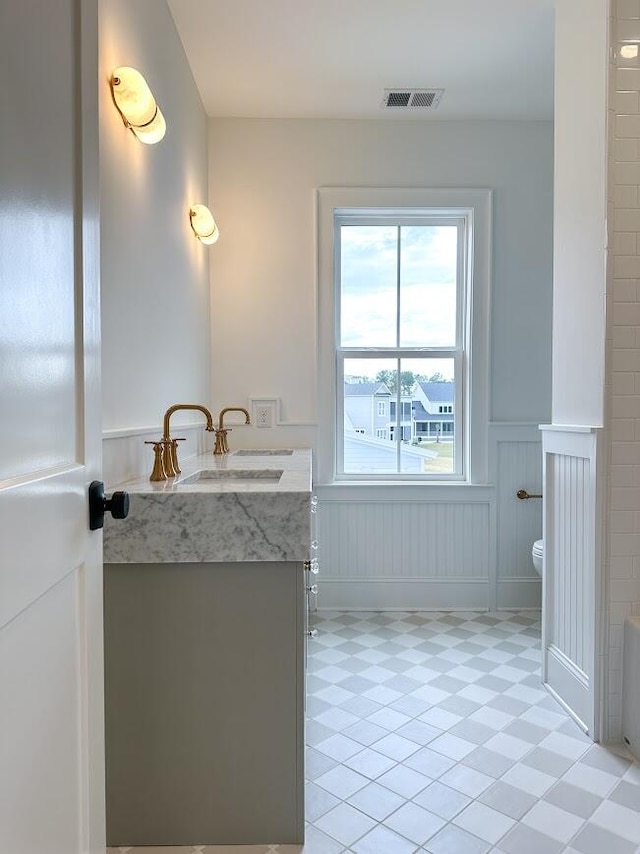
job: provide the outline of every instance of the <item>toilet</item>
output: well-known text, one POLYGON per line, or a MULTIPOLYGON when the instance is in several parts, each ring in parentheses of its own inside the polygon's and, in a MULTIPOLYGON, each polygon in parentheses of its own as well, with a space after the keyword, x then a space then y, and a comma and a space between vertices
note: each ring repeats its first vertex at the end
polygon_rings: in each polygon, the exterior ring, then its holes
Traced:
POLYGON ((539 539, 534 542, 532 549, 532 558, 533 564, 539 576, 542 577, 543 567, 543 540, 539 539))

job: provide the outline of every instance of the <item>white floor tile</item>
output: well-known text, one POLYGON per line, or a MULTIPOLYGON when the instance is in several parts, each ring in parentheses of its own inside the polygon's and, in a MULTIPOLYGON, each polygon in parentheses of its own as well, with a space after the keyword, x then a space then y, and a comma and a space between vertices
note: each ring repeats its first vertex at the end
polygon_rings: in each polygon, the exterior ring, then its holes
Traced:
POLYGON ((475 801, 468 806, 453 820, 454 824, 492 844, 496 844, 514 824, 514 820, 481 803, 475 801))
POLYGON ((419 845, 423 844, 445 826, 446 821, 440 817, 412 802, 405 804, 390 816, 385 822, 386 826, 390 827, 406 838, 419 845))
POLYGON ((341 803, 316 821, 314 826, 347 847, 371 830, 376 825, 375 821, 348 804, 341 803))

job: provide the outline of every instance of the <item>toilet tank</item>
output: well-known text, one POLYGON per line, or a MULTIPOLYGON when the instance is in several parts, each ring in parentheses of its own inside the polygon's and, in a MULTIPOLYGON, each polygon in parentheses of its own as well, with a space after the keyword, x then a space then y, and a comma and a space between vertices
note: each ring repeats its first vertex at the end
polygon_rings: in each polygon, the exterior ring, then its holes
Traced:
POLYGON ((636 758, 640 759, 640 616, 626 618, 624 627, 623 660, 622 728, 624 741, 636 758))

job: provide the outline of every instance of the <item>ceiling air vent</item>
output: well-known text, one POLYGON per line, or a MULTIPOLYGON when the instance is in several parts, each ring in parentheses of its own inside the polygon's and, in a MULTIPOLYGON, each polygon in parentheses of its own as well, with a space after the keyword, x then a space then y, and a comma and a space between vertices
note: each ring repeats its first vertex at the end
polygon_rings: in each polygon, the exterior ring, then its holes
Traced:
POLYGON ((386 108, 412 108, 435 109, 438 105, 444 91, 443 89, 408 89, 401 89, 385 90, 382 106, 386 108))

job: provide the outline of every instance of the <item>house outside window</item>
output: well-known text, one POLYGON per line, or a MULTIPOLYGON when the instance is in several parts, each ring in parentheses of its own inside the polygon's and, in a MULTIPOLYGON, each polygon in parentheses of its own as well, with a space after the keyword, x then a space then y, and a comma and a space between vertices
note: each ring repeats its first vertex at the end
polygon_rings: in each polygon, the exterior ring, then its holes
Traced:
POLYGON ((489 255, 490 192, 486 191, 383 191, 346 188, 319 191, 320 377, 322 408, 319 452, 322 481, 383 479, 479 481, 486 470, 488 261, 489 255), (338 199, 403 198, 442 202, 425 206, 337 204, 338 199), (364 433, 356 432, 355 410, 367 395, 374 417, 364 433), (469 389, 475 381, 472 410, 469 389))

